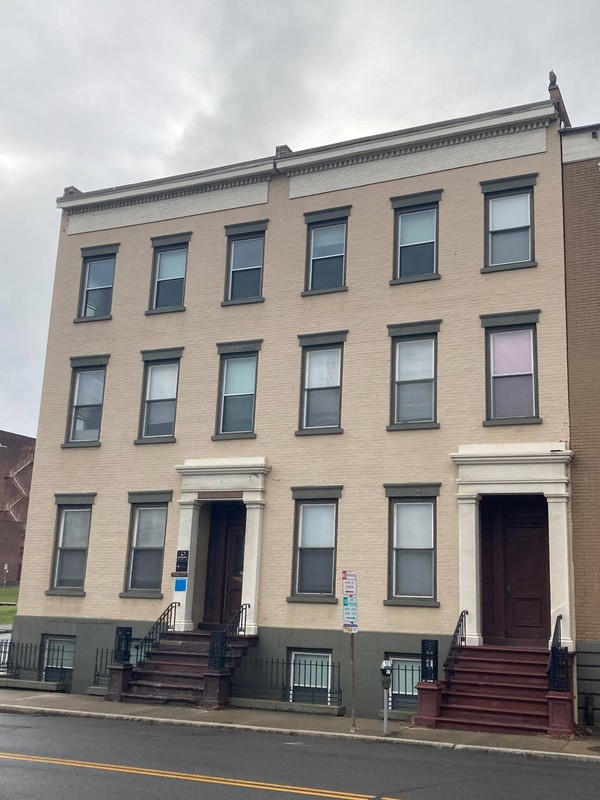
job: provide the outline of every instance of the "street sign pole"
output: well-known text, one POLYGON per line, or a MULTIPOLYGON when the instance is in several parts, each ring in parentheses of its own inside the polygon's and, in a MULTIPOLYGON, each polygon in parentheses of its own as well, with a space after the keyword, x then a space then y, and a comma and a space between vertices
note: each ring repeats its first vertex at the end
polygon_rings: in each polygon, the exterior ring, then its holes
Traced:
POLYGON ((356 682, 355 679, 355 634, 351 632, 350 637, 351 661, 351 687, 352 723, 351 732, 356 733, 355 687, 356 682))
POLYGON ((357 594, 357 576, 355 571, 351 570, 342 570, 343 598, 342 602, 343 618, 343 628, 350 636, 350 657, 351 687, 352 733, 356 733, 356 691, 355 668, 355 635, 358 631, 357 594))

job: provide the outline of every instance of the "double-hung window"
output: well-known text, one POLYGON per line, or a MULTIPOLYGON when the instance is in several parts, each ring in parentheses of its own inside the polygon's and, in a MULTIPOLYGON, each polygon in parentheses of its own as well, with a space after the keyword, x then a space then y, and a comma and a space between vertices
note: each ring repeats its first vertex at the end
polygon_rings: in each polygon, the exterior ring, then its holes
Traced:
POLYGON ((243 342, 222 343, 217 345, 221 359, 216 433, 213 439, 230 438, 254 438, 254 427, 258 354, 263 340, 252 340, 243 342))
POLYGON ((419 655, 399 655, 389 654, 385 656, 392 662, 392 673, 391 690, 389 694, 389 708, 396 709, 413 708, 418 705, 418 692, 416 686, 421 679, 421 660, 419 655))
POLYGON ((224 305, 229 305, 241 303, 258 302, 263 299, 262 292, 264 257, 265 234, 268 224, 268 219, 258 222, 229 225, 224 228, 228 239, 228 266, 224 305))
POLYGON ((83 594, 91 520, 92 506, 95 499, 95 493, 54 496, 57 507, 57 525, 50 594, 83 594))
POLYGON ((346 250, 348 219, 351 207, 345 207, 305 214, 305 218, 308 228, 308 252, 305 287, 305 294, 320 293, 344 290, 346 286, 346 250))
POLYGON ((175 441, 175 424, 180 360, 183 352, 183 348, 166 349, 149 351, 142 351, 142 359, 144 363, 144 377, 143 398, 140 422, 140 433, 136 443, 158 443, 175 441))
POLYGON ((148 492, 129 492, 129 501, 132 509, 131 516, 130 548, 127 571, 125 594, 157 596, 161 590, 168 503, 172 500, 172 491, 150 491, 148 492))
POLYGON ((392 372, 390 430, 413 428, 425 428, 440 427, 436 421, 436 383, 437 337, 442 320, 431 320, 387 326, 392 342, 392 372))
POLYGON ((537 174, 529 174, 511 178, 481 182, 481 190, 485 198, 485 259, 484 272, 535 266, 534 253, 533 218, 533 188, 536 182, 537 174))
POLYGON ((337 331, 320 334, 298 335, 303 350, 302 367, 302 384, 299 434, 312 433, 341 433, 341 398, 343 347, 348 331, 337 331))
POLYGON ((153 275, 150 298, 149 313, 164 311, 176 311, 184 309, 184 299, 188 252, 188 248, 192 233, 176 234, 178 235, 156 237, 152 237, 153 253, 153 275))
POLYGON ((537 377, 536 325, 539 318, 539 310, 533 310, 502 314, 481 315, 481 323, 486 332, 487 411, 485 425, 502 424, 539 423, 537 377))
POLYGON ((119 248, 119 243, 105 246, 82 248, 83 265, 80 297, 77 321, 96 319, 110 319, 111 314, 116 256, 119 248))
POLYGON ((388 599, 385 604, 422 605, 436 605, 435 548, 435 517, 436 499, 440 489, 440 484, 388 484, 384 487, 390 503, 390 567, 388 599))
POLYGON ((68 447, 85 446, 95 446, 99 444, 104 394, 106 371, 109 355, 97 355, 95 356, 71 357, 72 374, 70 412, 66 440, 64 446, 68 447))
POLYGON ((335 593, 335 562, 338 501, 342 492, 342 486, 325 486, 323 487, 293 487, 292 492, 296 504, 295 523, 295 546, 292 595, 291 600, 299 598, 333 601, 335 593))
POLYGON ((439 278, 437 263, 438 215, 439 204, 442 194, 442 190, 391 198, 391 205, 395 212, 395 240, 396 244, 392 284, 439 278))
POLYGON ((293 650, 290 655, 290 702, 330 705, 332 701, 332 675, 333 669, 331 652, 323 652, 299 651, 293 650))

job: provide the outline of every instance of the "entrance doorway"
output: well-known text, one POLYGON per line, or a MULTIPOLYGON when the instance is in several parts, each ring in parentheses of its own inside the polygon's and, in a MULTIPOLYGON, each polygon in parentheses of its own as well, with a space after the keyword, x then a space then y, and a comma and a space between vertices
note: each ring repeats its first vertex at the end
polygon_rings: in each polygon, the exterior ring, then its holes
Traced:
POLYGON ((241 605, 243 574, 246 519, 246 512, 244 504, 240 502, 213 502, 211 510, 211 518, 209 542, 204 622, 212 624, 228 623, 241 605))
POLYGON ((545 647, 550 637, 550 594, 547 503, 543 495, 512 495, 492 496, 482 497, 480 509, 481 523, 482 585, 482 620, 484 644, 545 647))

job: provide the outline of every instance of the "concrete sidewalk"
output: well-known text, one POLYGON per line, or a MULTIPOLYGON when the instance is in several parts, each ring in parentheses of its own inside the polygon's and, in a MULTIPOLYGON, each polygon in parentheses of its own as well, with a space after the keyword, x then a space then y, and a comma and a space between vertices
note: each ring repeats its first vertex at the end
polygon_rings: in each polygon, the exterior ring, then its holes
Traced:
POLYGON ((15 689, 0 689, 0 713, 42 714, 128 720, 156 724, 163 724, 228 728, 276 733, 291 736, 343 738, 365 741, 410 745, 418 744, 440 748, 514 754, 533 757, 562 758, 600 763, 600 730, 566 738, 553 738, 542 735, 519 735, 418 728, 404 722, 390 721, 388 734, 384 737, 382 721, 362 718, 356 720, 356 733, 351 732, 351 718, 312 714, 290 713, 237 708, 210 710, 196 708, 107 702, 103 698, 84 695, 34 692, 15 689))

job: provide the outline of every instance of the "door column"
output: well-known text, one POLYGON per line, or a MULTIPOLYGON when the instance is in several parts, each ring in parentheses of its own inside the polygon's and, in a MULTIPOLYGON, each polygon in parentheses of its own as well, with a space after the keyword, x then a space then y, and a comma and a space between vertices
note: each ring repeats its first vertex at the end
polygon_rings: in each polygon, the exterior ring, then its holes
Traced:
POLYGON ((459 601, 460 611, 467 610, 468 614, 466 620, 466 645, 479 646, 483 644, 482 629, 481 598, 481 556, 480 533, 480 510, 479 505, 481 497, 479 494, 461 494, 457 496, 459 517, 459 601))
POLYGON ((569 537, 568 514, 568 494, 546 494, 548 509, 548 527, 550 582, 551 630, 552 635, 557 616, 562 614, 561 629, 562 646, 567 648, 572 652, 575 648, 573 622, 571 615, 573 587, 572 560, 571 545, 569 537))
POLYGON ((262 528, 264 503, 261 492, 243 492, 243 499, 246 509, 246 525, 244 551, 243 578, 241 603, 248 605, 246 620, 246 635, 254 635, 258 634, 258 606, 262 528))
POLYGON ((199 510, 202 504, 194 497, 180 499, 179 532, 177 550, 189 550, 187 577, 185 581, 186 588, 182 591, 174 591, 173 596, 174 601, 178 602, 179 606, 176 610, 175 631, 189 631, 195 628, 192 617, 193 595, 195 580, 196 554, 197 548, 199 510))

